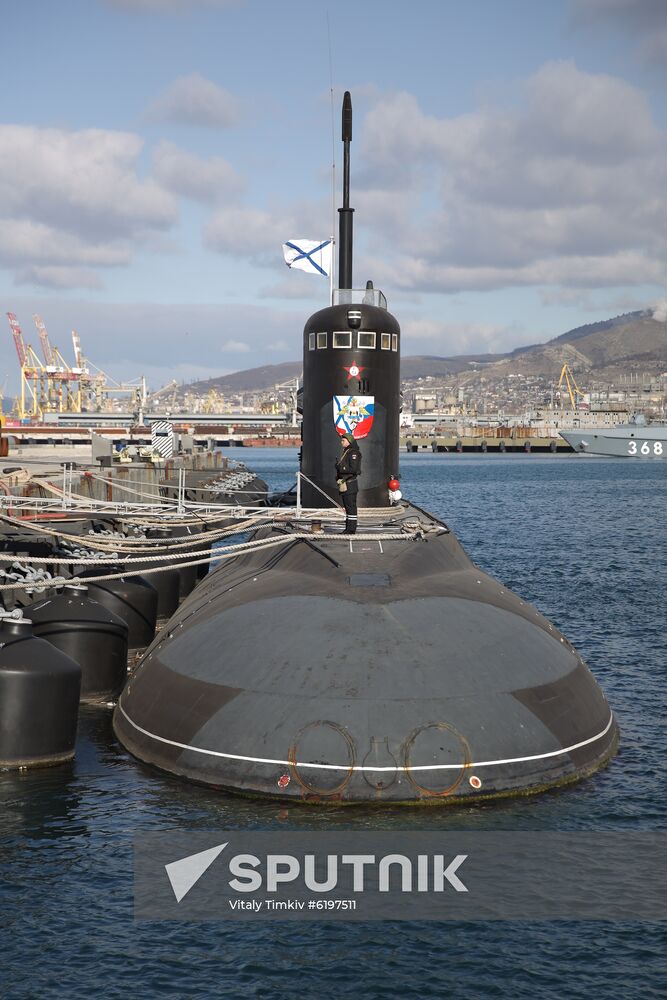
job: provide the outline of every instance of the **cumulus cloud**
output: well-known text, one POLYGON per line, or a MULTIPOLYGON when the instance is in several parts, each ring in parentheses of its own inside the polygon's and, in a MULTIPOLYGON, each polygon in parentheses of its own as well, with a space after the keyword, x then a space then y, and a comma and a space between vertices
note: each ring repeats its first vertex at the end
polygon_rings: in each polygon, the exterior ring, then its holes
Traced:
POLYGON ((107 234, 130 236, 145 228, 165 228, 175 220, 175 204, 171 196, 150 179, 141 179, 136 172, 136 165, 143 143, 138 135, 96 129, 70 131, 14 125, 0 125, 0 210, 3 214, 35 219, 85 236, 102 227, 107 234))
POLYGON ((229 339, 221 345, 220 350, 224 353, 249 353, 251 348, 248 343, 239 340, 229 339))
POLYGON ((127 241, 115 240, 109 242, 88 240, 45 224, 26 219, 0 218, 0 261, 9 267, 26 262, 45 264, 81 264, 108 267, 128 264, 131 259, 131 249, 127 241))
POLYGON ((153 179, 139 177, 137 165, 143 141, 133 134, 95 129, 72 131, 0 124, 0 262, 11 268, 26 263, 34 266, 31 272, 21 271, 21 279, 36 282, 42 278, 48 287, 58 280, 61 287, 70 287, 82 278, 84 287, 91 287, 90 274, 81 267, 122 265, 130 262, 133 246, 170 227, 176 219, 176 200, 153 179), (70 269, 57 272, 42 269, 50 266, 70 269))
POLYGON ((179 124, 215 128, 226 128, 235 124, 240 114, 240 104, 234 96, 212 81, 195 72, 187 76, 180 77, 173 82, 162 95, 151 104, 148 110, 148 115, 152 120, 167 121, 179 124))
POLYGON ((293 219, 289 216, 254 208, 230 206, 216 212, 205 228, 204 239, 206 246, 221 253, 258 260, 277 260, 281 252, 281 244, 294 227, 293 219))
POLYGON ((373 273, 404 289, 447 291, 502 288, 517 285, 560 285, 583 288, 662 282, 667 279, 667 141, 652 118, 644 94, 637 88, 609 75, 584 73, 571 62, 549 63, 523 84, 521 101, 511 106, 487 108, 450 119, 426 115, 412 95, 401 93, 382 98, 361 128, 364 188, 356 199, 359 210, 374 232, 367 249, 373 273))
POLYGON ((162 141, 153 153, 153 172, 156 179, 166 188, 174 193, 202 202, 209 203, 221 201, 242 191, 244 186, 243 179, 223 157, 214 157, 202 159, 179 148, 170 142, 162 141))

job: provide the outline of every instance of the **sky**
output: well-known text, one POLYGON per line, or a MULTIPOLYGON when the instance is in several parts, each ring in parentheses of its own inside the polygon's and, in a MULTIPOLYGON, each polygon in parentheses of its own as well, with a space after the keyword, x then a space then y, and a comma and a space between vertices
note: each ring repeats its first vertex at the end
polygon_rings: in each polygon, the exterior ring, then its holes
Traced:
MULTIPOLYGON (((300 358, 304 320, 328 301, 328 280, 286 268, 280 246, 286 239, 331 237, 341 179, 340 108, 343 90, 351 90, 354 113, 351 202, 355 210, 355 287, 372 278, 401 324, 404 354, 448 355, 503 350, 546 340, 577 326, 663 301, 667 292, 667 0, 314 0, 2 0, 3 56, 0 65, 0 297, 3 311, 17 313, 26 341, 38 345, 31 314, 39 312, 53 341, 72 364, 71 329, 78 330, 86 357, 118 379, 145 375, 152 387, 300 358)), ((0 337, 0 387, 14 393, 20 379, 8 323, 0 337)))

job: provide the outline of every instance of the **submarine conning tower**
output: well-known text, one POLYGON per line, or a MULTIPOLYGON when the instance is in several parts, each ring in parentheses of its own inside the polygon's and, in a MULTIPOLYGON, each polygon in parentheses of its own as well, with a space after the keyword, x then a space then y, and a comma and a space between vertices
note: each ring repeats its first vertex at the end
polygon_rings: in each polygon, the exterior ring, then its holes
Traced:
POLYGON ((336 500, 335 463, 340 453, 340 436, 351 432, 358 442, 362 455, 362 472, 359 482, 359 504, 363 507, 385 507, 388 503, 388 481, 399 473, 400 357, 400 326, 388 309, 385 296, 368 281, 363 289, 352 288, 352 209, 349 205, 349 148, 352 137, 352 111, 350 94, 346 91, 342 110, 342 136, 344 147, 343 207, 339 209, 339 287, 333 291, 333 304, 309 317, 304 329, 303 356, 303 439, 301 463, 303 501, 306 506, 319 507, 328 505, 323 494, 336 500))

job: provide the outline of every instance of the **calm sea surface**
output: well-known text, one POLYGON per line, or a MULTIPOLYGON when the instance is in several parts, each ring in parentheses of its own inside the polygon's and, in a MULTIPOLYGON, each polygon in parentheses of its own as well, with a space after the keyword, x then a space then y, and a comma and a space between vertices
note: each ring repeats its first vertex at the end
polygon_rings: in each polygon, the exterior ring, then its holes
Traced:
MULTIPOLYGON (((459 810, 282 807, 243 800, 172 781, 132 760, 114 740, 107 710, 83 710, 75 761, 70 765, 20 775, 0 774, 0 997, 5 998, 244 998, 472 998, 493 997, 615 1000, 667 996, 667 925, 607 922, 334 924, 320 923, 135 924, 132 913, 132 836, 136 831, 174 829, 323 829, 642 830, 667 828, 667 631, 665 610, 667 589, 667 463, 554 456, 471 456, 422 454, 402 457, 401 481, 405 496, 445 519, 476 563, 535 604, 570 637, 600 681, 621 725, 622 749, 608 769, 575 787, 531 799, 459 810)), ((233 451, 277 489, 293 483, 296 453, 291 450, 233 451)))

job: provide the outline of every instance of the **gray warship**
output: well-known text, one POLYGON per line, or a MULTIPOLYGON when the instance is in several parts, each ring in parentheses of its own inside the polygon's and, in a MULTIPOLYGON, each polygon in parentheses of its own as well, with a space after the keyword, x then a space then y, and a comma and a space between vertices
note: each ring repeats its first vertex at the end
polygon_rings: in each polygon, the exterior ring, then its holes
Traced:
POLYGON ((352 287, 353 210, 349 204, 349 153, 352 134, 351 100, 347 92, 343 104, 344 182, 339 245, 339 284, 331 305, 310 316, 303 333, 304 383, 299 506, 278 505, 275 519, 255 531, 253 540, 273 546, 243 551, 211 572, 192 592, 146 652, 121 695, 114 714, 114 729, 121 743, 140 760, 180 778, 235 793, 308 803, 453 804, 542 791, 587 777, 613 757, 619 740, 616 720, 592 673, 563 634, 531 605, 474 565, 447 524, 399 496, 400 328, 379 289, 352 287), (341 434, 352 432, 364 456, 359 485, 359 533, 345 536, 334 470, 341 434))
POLYGON ((577 453, 600 456, 657 459, 667 459, 667 424, 648 424, 640 415, 627 424, 610 427, 594 427, 583 429, 561 429, 560 434, 577 453))

